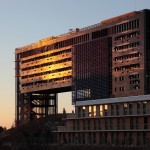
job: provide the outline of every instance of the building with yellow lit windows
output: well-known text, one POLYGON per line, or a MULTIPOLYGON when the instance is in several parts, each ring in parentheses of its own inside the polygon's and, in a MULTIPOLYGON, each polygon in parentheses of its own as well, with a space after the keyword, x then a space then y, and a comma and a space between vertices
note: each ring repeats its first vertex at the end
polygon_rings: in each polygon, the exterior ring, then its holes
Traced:
POLYGON ((58 142, 79 144, 93 144, 108 145, 140 146, 144 146, 149 145, 150 141, 150 95, 143 95, 139 96, 135 96, 116 98, 101 99, 85 101, 78 101, 76 104, 76 114, 68 114, 66 121, 66 125, 57 127, 57 131, 53 131, 58 134, 57 135, 58 142))

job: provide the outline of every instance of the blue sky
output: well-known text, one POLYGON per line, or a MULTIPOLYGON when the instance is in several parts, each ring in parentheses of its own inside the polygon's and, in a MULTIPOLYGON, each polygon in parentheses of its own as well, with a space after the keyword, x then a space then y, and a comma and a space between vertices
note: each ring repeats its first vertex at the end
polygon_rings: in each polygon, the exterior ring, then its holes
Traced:
MULTIPOLYGON (((103 20, 136 10, 150 9, 150 0, 23 0, 0 0, 0 71, 0 122, 0 126, 4 126, 8 128, 13 124, 15 117, 15 71, 14 56, 15 48, 27 45, 35 42, 41 39, 61 34, 68 32, 72 28, 81 28, 92 25, 98 23, 103 20)), ((63 107, 67 106, 67 111, 72 110, 71 103, 71 94, 69 93, 59 95, 59 110, 63 110, 63 107), (62 105, 65 104, 65 106, 62 105)))

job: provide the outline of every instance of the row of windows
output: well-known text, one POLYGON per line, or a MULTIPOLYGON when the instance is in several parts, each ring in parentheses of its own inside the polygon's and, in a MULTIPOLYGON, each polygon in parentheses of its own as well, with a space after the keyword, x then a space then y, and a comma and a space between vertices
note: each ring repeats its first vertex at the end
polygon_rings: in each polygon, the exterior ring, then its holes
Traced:
POLYGON ((130 82, 130 90, 136 90, 140 89, 140 84, 139 86, 140 83, 140 79, 139 81, 140 75, 138 74, 133 74, 129 76, 130 82))
POLYGON ((80 43, 84 42, 89 41, 89 34, 83 34, 85 35, 78 36, 73 38, 58 42, 54 44, 54 49, 56 49, 68 46, 80 43))
POLYGON ((115 37, 115 41, 129 38, 140 35, 140 32, 138 31, 134 32, 130 32, 132 33, 125 34, 115 37))
MULTIPOLYGON (((138 20, 133 20, 125 23, 114 26, 97 31, 93 32, 92 33, 92 39, 95 39, 110 35, 122 32, 129 30, 136 29, 134 28, 139 28, 139 20, 137 19, 138 20)), ((120 40, 120 39, 128 37, 128 38, 130 37, 139 35, 139 32, 137 31, 135 32, 134 32, 120 36, 116 37, 115 40, 120 40)))
POLYGON ((136 47, 140 45, 140 42, 136 42, 128 44, 127 44, 115 47, 114 50, 116 51, 123 50, 131 48, 136 47))
POLYGON ((94 32, 92 32, 92 39, 95 39, 109 35, 108 34, 108 29, 104 29, 94 32))
POLYGON ((52 83, 59 82, 71 79, 71 76, 65 76, 67 77, 58 78, 47 80, 38 81, 34 82, 27 83, 20 85, 23 87, 34 85, 38 85, 48 83, 52 83))
POLYGON ((45 46, 35 49, 24 52, 20 54, 20 58, 23 58, 31 56, 42 53, 55 49, 56 49, 69 46, 80 43, 85 42, 89 40, 89 34, 84 34, 86 35, 83 35, 69 39, 62 41, 49 45, 45 46))
MULTIPOLYGON (((140 80, 132 80, 134 81, 130 81, 130 90, 139 90, 140 89, 140 85, 138 84, 140 84, 140 80)), ((125 87, 123 86, 121 87, 115 87, 115 92, 120 91, 125 91, 125 87)))
POLYGON ((133 54, 124 55, 117 57, 114 58, 115 61, 126 60, 131 58, 140 57, 141 54, 139 52, 137 53, 131 53, 133 54))
POLYGON ((113 69, 116 71, 126 70, 135 68, 139 68, 140 66, 139 62, 138 64, 133 64, 124 66, 116 67, 113 69))
MULTIPOLYGON (((126 78, 124 76, 120 76, 119 79, 119 81, 122 81, 126 78)), ((117 81, 117 79, 119 78, 115 77, 115 81, 117 81)))
MULTIPOLYGON (((130 90, 139 90, 140 88, 140 84, 139 86, 140 81, 139 83, 134 83, 130 84, 130 90)), ((115 87, 115 92, 119 91, 117 90, 121 91, 125 91, 125 87, 123 86, 121 87, 115 87)))
POLYGON ((132 80, 131 79, 130 84, 140 84, 140 80, 132 80))
POLYGON ((132 74, 128 77, 132 80, 133 79, 139 79, 140 78, 140 74, 132 74))
POLYGON ((73 126, 73 130, 127 130, 131 129, 129 130, 142 129, 140 130, 145 129, 145 130, 150 128, 148 125, 148 117, 124 117, 120 118, 107 118, 95 119, 97 118, 86 120, 88 119, 84 120, 81 120, 83 121, 79 120, 75 121, 74 119, 73 124, 74 122, 73 126), (139 124, 140 123, 142 124, 139 124))
POLYGON ((59 52, 56 52, 49 54, 36 57, 29 59, 21 61, 22 64, 25 63, 34 61, 42 59, 47 58, 54 56, 60 55, 61 54, 65 54, 71 52, 71 49, 67 49, 59 52))
POLYGON ((149 144, 148 138, 148 134, 145 132, 138 132, 135 134, 131 132, 109 132, 111 133, 103 132, 95 132, 83 133, 85 132, 68 133, 68 135, 60 132, 58 141, 66 143, 85 144, 100 144, 105 145, 103 144, 110 145, 139 145, 145 145, 149 144))
POLYGON ((42 46, 42 47, 31 50, 26 51, 19 54, 19 57, 22 58, 28 57, 31 56, 38 54, 43 53, 47 51, 49 51, 53 49, 53 43, 52 45, 42 46))
POLYGON ((146 101, 143 102, 131 103, 112 104, 97 105, 87 106, 81 106, 77 107, 77 113, 78 117, 96 117, 101 116, 99 117, 108 116, 114 116, 125 115, 142 114, 146 114, 148 110, 147 105, 148 105, 146 101))
POLYGON ((139 90, 140 89, 140 85, 130 85, 130 90, 139 90))
POLYGON ((77 90, 77 97, 78 99, 82 98, 86 98, 91 97, 91 89, 84 89, 80 90, 77 90))
MULTIPOLYGON (((22 68, 21 71, 25 71, 38 68, 43 67, 44 67, 52 65, 66 62, 71 61, 71 58, 67 58, 63 59, 51 62, 48 62, 44 61, 46 62, 39 65, 32 66, 30 67, 22 68)), ((50 68, 51 67, 49 67, 49 68, 50 68)))
MULTIPOLYGON (((138 81, 134 79, 139 79, 141 77, 140 76, 139 74, 131 74, 133 75, 129 75, 129 79, 131 80, 130 83, 131 85, 134 81, 135 82, 141 83, 140 82, 139 80, 138 81)), ((116 77, 114 78, 116 82, 117 80, 121 81, 125 80, 125 76, 119 76, 121 77, 116 77)))
POLYGON ((76 72, 77 74, 76 75, 76 79, 79 79, 77 80, 82 79, 89 79, 91 76, 91 72, 76 72))
POLYGON ((139 28, 139 19, 135 19, 137 20, 133 20, 122 24, 120 24, 116 26, 115 27, 115 33, 118 33, 123 32, 129 30, 136 29, 134 28, 139 28))
MULTIPOLYGON (((84 42, 89 41, 89 34, 84 34, 86 35, 83 35, 69 39, 55 43, 50 45, 44 46, 43 47, 32 50, 27 51, 20 54, 21 59, 22 58, 38 54, 46 52, 53 49, 56 49, 72 45, 84 42)), ((92 33, 92 37, 93 39, 101 37, 109 34, 113 34, 122 32, 133 29, 138 28, 139 28, 139 20, 137 19, 138 20, 133 20, 125 23, 114 26, 107 29, 103 29, 99 31, 94 32, 92 33)))
POLYGON ((125 87, 123 86, 119 87, 115 87, 115 93, 119 88, 119 91, 125 91, 125 87))
POLYGON ((63 68, 55 70, 47 71, 34 74, 23 76, 22 75, 21 79, 25 79, 39 76, 46 75, 54 73, 60 72, 60 73, 64 71, 70 70, 73 68, 69 67, 65 67, 67 68, 63 68))

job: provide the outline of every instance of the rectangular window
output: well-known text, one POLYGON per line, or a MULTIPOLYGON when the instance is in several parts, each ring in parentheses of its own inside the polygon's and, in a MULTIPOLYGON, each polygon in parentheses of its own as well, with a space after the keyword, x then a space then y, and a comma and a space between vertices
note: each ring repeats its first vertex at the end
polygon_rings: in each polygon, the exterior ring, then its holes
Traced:
POLYGON ((90 120, 88 120, 88 130, 90 130, 91 129, 90 120))
POLYGON ((83 120, 83 130, 86 130, 86 120, 83 120))
POLYGON ((130 118, 130 129, 133 129, 133 124, 134 126, 133 119, 133 118, 130 118))
POLYGON ((124 132, 124 140, 123 144, 126 145, 127 143, 127 134, 128 133, 124 132))
POLYGON ((88 133, 88 142, 90 145, 92 141, 92 137, 91 133, 88 133))
POLYGON ((81 133, 78 133, 78 143, 81 144, 81 133))
POLYGON ((95 118, 96 114, 96 106, 93 106, 93 115, 95 118))
POLYGON ((122 118, 122 120, 123 130, 127 129, 126 128, 126 118, 122 118))
POLYGON ((110 130, 113 130, 113 118, 110 118, 110 130))
POLYGON ((101 118, 100 120, 99 118, 99 130, 103 129, 102 128, 101 118))
POLYGON ((105 122, 105 130, 108 130, 108 121, 106 117, 105 122))
POLYGON ((119 132, 117 132, 116 135, 116 145, 119 145, 120 143, 119 136, 119 132))
POLYGON ((140 107, 141 109, 141 102, 138 102, 137 105, 137 114, 140 114, 140 109, 141 111, 140 107))
POLYGON ((99 142, 100 144, 104 144, 104 135, 103 134, 105 133, 100 132, 100 141, 99 142))
POLYGON ((146 117, 144 117, 144 129, 148 129, 148 118, 146 117))
POLYGON ((96 133, 93 133, 93 143, 96 144, 96 133))
POLYGON ((127 111, 128 105, 129 104, 125 103, 123 104, 124 114, 125 115, 127 115, 127 111))
POLYGON ((107 116, 108 114, 108 105, 104 105, 104 116, 107 116))
POLYGON ((129 145, 132 145, 133 143, 133 133, 131 132, 129 132, 129 145))
POLYGON ((77 130, 80 130, 80 122, 81 121, 77 120, 77 130))
POLYGON ((112 103, 111 108, 111 116, 114 116, 114 105, 112 103))
POLYGON ((82 143, 85 144, 85 133, 82 133, 82 143))
POLYGON ((133 111, 133 104, 131 103, 129 103, 129 115, 132 115, 133 111))
POLYGON ((141 133, 139 132, 137 132, 137 145, 140 145, 141 143, 141 141, 142 137, 141 139, 141 133))
POLYGON ((94 119, 94 130, 97 130, 97 121, 98 120, 94 119))
POLYGON ((147 112, 147 102, 143 102, 143 114, 146 114, 147 112))
POLYGON ((136 117, 136 129, 139 129, 139 117, 136 117))
POLYGON ((147 141, 147 133, 145 132, 143 132, 143 144, 146 145, 147 141))
POLYGON ((124 79, 124 76, 120 76, 119 79, 121 81, 125 80, 124 79))
POLYGON ((100 117, 103 117, 103 105, 100 105, 100 117))
POLYGON ((121 128, 120 122, 120 118, 117 118, 117 129, 120 130, 121 128))
POLYGON ((69 133, 68 138, 68 143, 71 143, 71 133, 69 133))
POLYGON ((76 126, 75 125, 76 121, 74 119, 73 122, 73 130, 76 130, 76 126))
POLYGON ((115 139, 114 132, 111 132, 111 144, 115 144, 115 139))
POLYGON ((117 104, 116 107, 116 115, 119 116, 120 109, 119 108, 119 104, 117 104))
POLYGON ((78 117, 81 117, 81 107, 78 107, 78 117))
POLYGON ((105 139, 104 137, 105 141, 104 144, 107 144, 107 132, 105 132, 105 139))
POLYGON ((92 117, 92 106, 89 106, 89 117, 92 117))
POLYGON ((83 106, 82 109, 82 117, 85 117, 85 106, 83 106))

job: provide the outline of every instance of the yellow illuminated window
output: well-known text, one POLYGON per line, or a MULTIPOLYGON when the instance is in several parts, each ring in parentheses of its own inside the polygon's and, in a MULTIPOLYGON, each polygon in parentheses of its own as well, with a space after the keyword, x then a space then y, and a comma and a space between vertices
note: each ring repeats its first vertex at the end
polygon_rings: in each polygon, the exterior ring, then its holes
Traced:
POLYGON ((96 115, 96 106, 93 106, 93 113, 95 117, 96 115))
POLYGON ((104 109, 107 110, 108 110, 108 105, 104 105, 104 109))
POLYGON ((89 106, 89 117, 93 116, 92 115, 92 106, 89 106))
POLYGON ((103 116, 103 105, 100 105, 100 116, 103 116))
POLYGON ((85 117, 85 106, 83 106, 82 109, 82 116, 85 117))
POLYGON ((108 105, 104 105, 104 115, 107 116, 108 110, 108 105))

